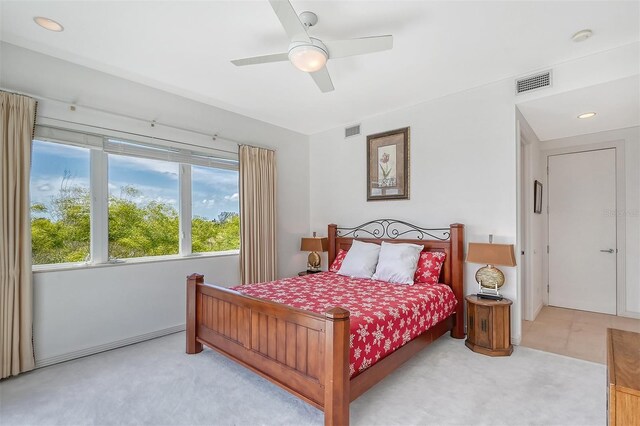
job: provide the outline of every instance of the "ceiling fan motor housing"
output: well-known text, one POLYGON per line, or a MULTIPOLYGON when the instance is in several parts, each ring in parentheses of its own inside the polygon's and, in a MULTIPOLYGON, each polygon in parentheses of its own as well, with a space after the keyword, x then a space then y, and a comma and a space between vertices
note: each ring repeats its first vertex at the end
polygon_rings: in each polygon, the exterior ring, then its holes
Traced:
POLYGON ((299 18, 301 22, 304 26, 308 28, 313 26, 317 24, 318 20, 318 18, 316 14, 312 12, 308 11, 304 11, 299 14, 299 18))

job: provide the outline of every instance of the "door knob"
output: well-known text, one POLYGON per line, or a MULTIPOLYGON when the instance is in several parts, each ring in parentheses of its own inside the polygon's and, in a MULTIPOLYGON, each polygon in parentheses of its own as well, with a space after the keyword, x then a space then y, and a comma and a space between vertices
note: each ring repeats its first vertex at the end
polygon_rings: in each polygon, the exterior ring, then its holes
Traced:
POLYGON ((614 253, 614 249, 608 249, 604 250, 600 250, 600 252, 613 253, 614 253))

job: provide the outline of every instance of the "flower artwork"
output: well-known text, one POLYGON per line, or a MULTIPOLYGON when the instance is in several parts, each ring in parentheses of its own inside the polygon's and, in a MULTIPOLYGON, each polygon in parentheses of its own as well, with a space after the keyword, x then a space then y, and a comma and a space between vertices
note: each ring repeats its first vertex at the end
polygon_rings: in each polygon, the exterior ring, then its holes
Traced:
POLYGON ((396 160, 396 145, 389 145, 387 146, 378 147, 380 172, 378 176, 378 187, 396 187, 396 172, 395 168, 396 160))
POLYGON ((409 199, 409 127, 367 136, 367 201, 409 199))

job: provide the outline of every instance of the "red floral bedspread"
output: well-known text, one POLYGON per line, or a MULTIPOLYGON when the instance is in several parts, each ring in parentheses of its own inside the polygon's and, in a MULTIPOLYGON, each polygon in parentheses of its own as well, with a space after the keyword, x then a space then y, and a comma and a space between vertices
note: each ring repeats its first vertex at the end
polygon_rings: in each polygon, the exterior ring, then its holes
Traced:
POLYGON ((417 284, 410 286, 365 279, 356 279, 342 276, 332 272, 323 272, 269 282, 238 286, 233 289, 246 295, 269 300, 321 314, 333 307, 340 306, 350 311, 350 377, 355 376, 381 359, 453 313, 457 304, 455 296, 450 287, 444 284, 417 284))

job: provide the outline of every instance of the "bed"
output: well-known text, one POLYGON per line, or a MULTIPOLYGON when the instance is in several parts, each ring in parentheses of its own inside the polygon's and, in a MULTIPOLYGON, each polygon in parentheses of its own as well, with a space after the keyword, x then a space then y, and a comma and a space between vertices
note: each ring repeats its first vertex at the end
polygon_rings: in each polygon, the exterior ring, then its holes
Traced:
MULTIPOLYGON (((425 251, 439 251, 447 253, 439 281, 450 288, 456 303, 449 303, 452 309, 425 331, 420 330, 411 340, 404 338, 400 346, 369 366, 371 360, 354 365, 353 353, 350 349, 351 323, 349 310, 339 306, 328 307, 323 313, 318 313, 318 306, 307 306, 303 309, 242 293, 238 291, 205 283, 203 275, 193 274, 187 278, 187 293, 186 352, 191 355, 201 352, 205 344, 257 373, 298 397, 324 411, 326 425, 348 425, 350 403, 405 362, 413 355, 447 332, 456 338, 464 338, 463 301, 463 262, 464 228, 463 224, 453 224, 448 228, 422 228, 400 221, 382 219, 351 228, 339 227, 334 224, 328 226, 329 249, 327 254, 330 266, 340 249, 348 250, 354 240, 379 243, 383 241, 422 244, 425 251)), ((327 279, 328 272, 307 277, 308 284, 327 279)), ((354 311, 353 323, 362 322, 354 311)))

